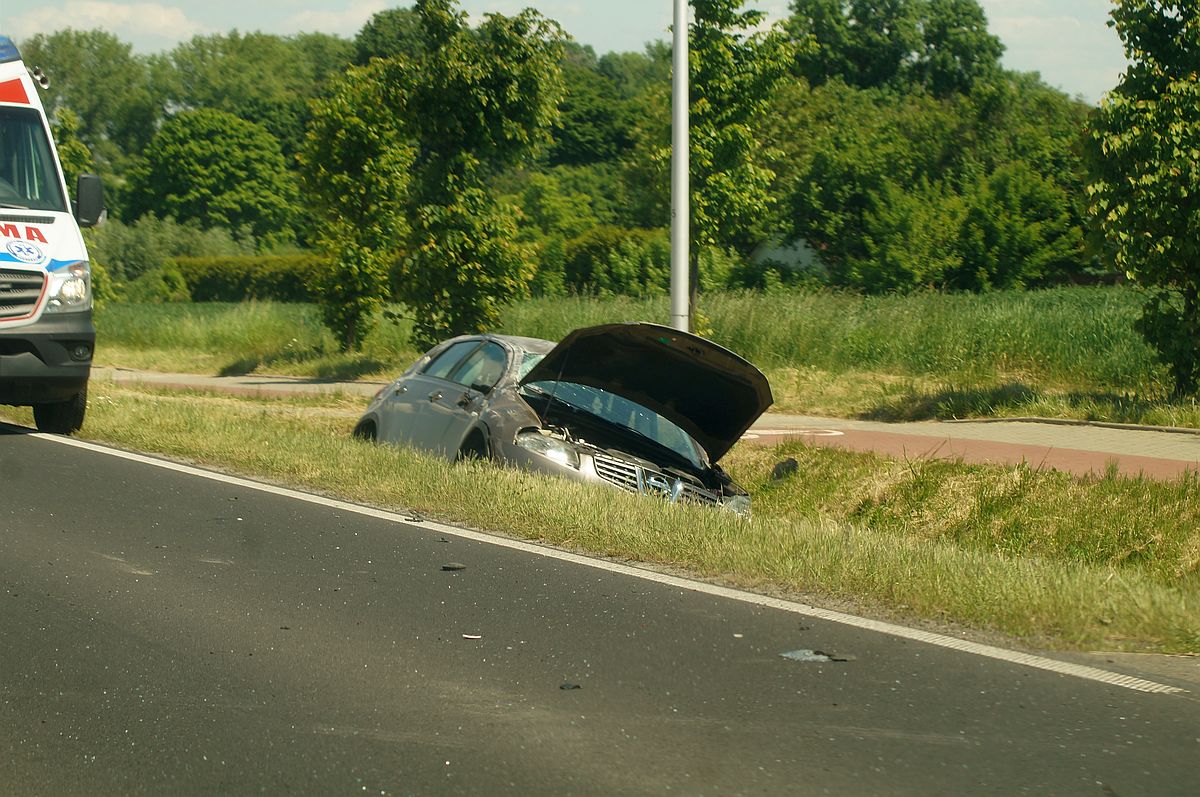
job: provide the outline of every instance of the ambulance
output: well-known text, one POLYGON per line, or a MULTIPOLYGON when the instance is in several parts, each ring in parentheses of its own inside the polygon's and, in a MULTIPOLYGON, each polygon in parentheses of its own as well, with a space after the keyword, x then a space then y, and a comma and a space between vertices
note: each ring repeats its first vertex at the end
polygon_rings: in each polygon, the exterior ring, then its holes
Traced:
POLYGON ((95 341, 89 261, 80 228, 99 224, 104 212, 103 190, 98 176, 80 175, 74 201, 70 200, 44 109, 38 93, 38 85, 48 85, 39 70, 28 71, 12 39, 0 35, 0 404, 31 407, 39 431, 68 435, 82 427, 87 404, 87 388, 95 341))

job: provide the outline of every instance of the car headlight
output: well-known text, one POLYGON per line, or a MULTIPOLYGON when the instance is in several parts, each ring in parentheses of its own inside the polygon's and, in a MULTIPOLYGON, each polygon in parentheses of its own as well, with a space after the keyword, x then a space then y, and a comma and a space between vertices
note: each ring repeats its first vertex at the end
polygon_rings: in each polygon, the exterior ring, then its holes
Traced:
POLYGON ((515 441, 518 446, 538 454, 562 465, 578 469, 580 465, 579 453, 574 446, 562 440, 535 432, 523 432, 517 435, 515 441))
POLYGON ((76 262, 63 269, 50 273, 49 298, 45 312, 73 312, 89 310, 92 305, 92 297, 89 268, 87 262, 76 262))
POLYGON ((751 504, 749 495, 740 494, 727 496, 723 503, 723 507, 731 511, 744 518, 749 518, 751 514, 751 504))

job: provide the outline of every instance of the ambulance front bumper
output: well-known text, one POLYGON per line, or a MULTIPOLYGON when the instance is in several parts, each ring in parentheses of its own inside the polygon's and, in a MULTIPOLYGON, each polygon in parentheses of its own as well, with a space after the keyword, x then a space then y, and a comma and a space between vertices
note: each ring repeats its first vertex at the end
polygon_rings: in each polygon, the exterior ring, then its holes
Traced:
POLYGON ((65 401, 83 390, 88 381, 95 343, 95 330, 90 311, 57 314, 45 314, 34 324, 13 328, 0 327, 0 404, 27 405, 65 401))

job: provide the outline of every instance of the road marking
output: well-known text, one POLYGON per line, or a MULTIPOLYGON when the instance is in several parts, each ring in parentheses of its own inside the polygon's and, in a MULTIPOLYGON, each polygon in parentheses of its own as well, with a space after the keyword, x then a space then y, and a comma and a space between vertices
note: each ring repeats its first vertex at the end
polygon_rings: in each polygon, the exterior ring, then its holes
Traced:
POLYGON ((763 429, 753 428, 742 435, 741 439, 746 440, 757 439, 762 436, 798 436, 827 437, 844 436, 844 432, 836 430, 822 429, 763 429))
POLYGON ((645 568, 596 559, 535 543, 495 536, 430 521, 410 520, 400 513, 378 509, 186 465, 146 455, 124 451, 66 437, 31 432, 33 437, 213 481, 377 519, 581 565, 686 590, 796 614, 989 658, 1146 693, 1165 694, 1186 694, 1188 690, 1127 675, 992 646, 804 604, 669 575, 645 568))

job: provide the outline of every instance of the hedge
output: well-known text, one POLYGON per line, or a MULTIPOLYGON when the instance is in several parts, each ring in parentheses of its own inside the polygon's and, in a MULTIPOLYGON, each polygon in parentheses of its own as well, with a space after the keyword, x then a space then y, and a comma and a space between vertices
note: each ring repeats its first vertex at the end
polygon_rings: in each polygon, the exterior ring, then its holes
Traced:
POLYGON ((291 255, 192 257, 178 257, 167 262, 178 268, 187 284, 192 300, 198 302, 212 301, 235 302, 252 299, 285 302, 313 302, 316 298, 314 291, 334 264, 326 257, 314 254, 291 255))

